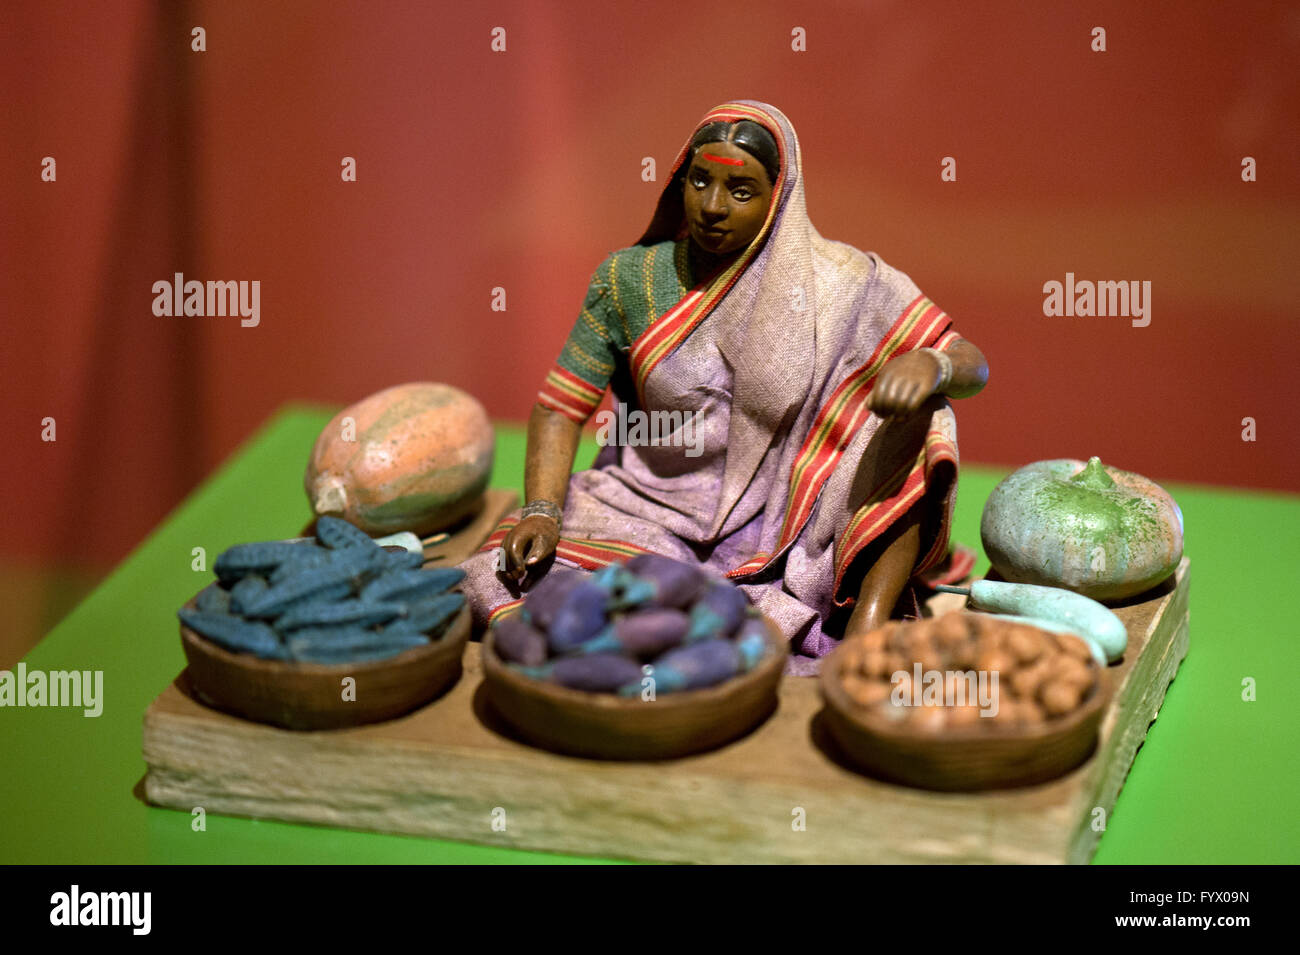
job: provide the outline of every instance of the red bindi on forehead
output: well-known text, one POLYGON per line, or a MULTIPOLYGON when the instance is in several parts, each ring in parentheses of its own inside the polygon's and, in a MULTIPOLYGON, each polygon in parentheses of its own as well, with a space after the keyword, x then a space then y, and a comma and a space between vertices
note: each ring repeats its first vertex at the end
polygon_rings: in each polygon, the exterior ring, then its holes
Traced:
POLYGON ((701 154, 703 158, 716 162, 734 166, 745 166, 745 160, 719 156, 705 152, 701 154))

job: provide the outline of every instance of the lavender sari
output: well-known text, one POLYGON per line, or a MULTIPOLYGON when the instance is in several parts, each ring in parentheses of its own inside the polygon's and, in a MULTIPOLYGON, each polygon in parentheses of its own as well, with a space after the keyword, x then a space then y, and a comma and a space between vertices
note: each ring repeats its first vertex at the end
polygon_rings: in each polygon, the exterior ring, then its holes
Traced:
MULTIPOLYGON (((937 397, 911 418, 885 422, 866 409, 866 398, 883 363, 915 347, 948 348, 959 339, 947 317, 904 275, 873 255, 819 236, 806 214, 798 140, 785 115, 765 104, 742 100, 713 109, 702 121, 752 119, 771 130, 781 151, 781 173, 762 232, 729 269, 696 289, 650 327, 628 350, 631 389, 619 396, 633 411, 679 413, 674 421, 690 421, 656 445, 605 446, 591 469, 572 475, 564 508, 559 563, 590 570, 644 549, 695 563, 730 577, 791 639, 790 673, 815 673, 817 659, 832 649, 857 588, 890 525, 912 507, 924 507, 923 540, 916 573, 956 568, 948 560, 948 531, 956 484, 957 456, 954 418, 946 401, 937 397)), ((520 589, 498 569, 500 543, 519 517, 508 517, 480 552, 464 562, 466 590, 477 626, 518 604, 520 589)), ((668 188, 642 245, 682 236, 681 199, 668 188)), ((688 155, 684 146, 673 172, 688 155)))

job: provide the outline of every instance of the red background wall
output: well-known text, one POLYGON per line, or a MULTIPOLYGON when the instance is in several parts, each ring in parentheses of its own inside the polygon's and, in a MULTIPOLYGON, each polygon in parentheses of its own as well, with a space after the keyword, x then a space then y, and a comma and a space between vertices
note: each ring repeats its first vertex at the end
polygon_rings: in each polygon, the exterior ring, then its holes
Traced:
POLYGON ((473 392, 496 418, 523 420, 599 260, 641 234, 661 186, 640 180, 642 156, 666 169, 699 116, 727 98, 763 99, 786 111, 802 138, 810 215, 823 234, 876 252, 911 276, 990 357, 990 387, 958 409, 964 460, 1004 464, 1090 454, 1159 479, 1296 490, 1295 311, 1300 201, 1300 9, 1288 3, 828 3, 815 8, 758 0, 741 3, 266 3, 260 1, 7 4, 0 21, 3 231, 3 498, 11 507, 0 527, 0 567, 84 569, 88 579, 117 560, 280 404, 296 398, 343 404, 401 380, 445 380, 473 392), (179 270, 189 278, 262 281, 261 326, 243 329, 236 318, 155 318, 151 285, 179 270), (1152 281, 1152 321, 1044 317, 1042 284, 1070 271, 1080 278, 1152 281), (341 157, 357 157, 359 181, 340 181, 341 157), (40 159, 57 158, 58 182, 40 182, 40 159), (941 157, 957 158, 957 182, 940 182, 941 157), (1240 180, 1242 156, 1258 160, 1258 182, 1240 180), (507 52, 489 50, 492 27, 507 28, 507 52), (191 27, 207 29, 207 52, 190 51, 191 27), (58 441, 42 443, 40 420, 56 417, 58 441), (791 51, 792 27, 807 29, 807 53, 791 51), (1090 50, 1092 27, 1106 27, 1107 52, 1090 50), (490 310, 492 287, 507 289, 508 311, 490 310), (1244 416, 1258 420, 1258 441, 1241 441, 1244 416))

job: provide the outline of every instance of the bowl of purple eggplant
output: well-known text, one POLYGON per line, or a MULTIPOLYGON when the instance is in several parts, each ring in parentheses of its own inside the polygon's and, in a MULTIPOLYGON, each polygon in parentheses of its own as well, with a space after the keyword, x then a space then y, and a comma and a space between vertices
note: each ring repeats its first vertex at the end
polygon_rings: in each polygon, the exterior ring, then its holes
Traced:
POLYGON ((747 734, 775 710, 788 644, 778 627, 751 605, 741 589, 699 567, 653 553, 588 574, 558 565, 529 591, 519 610, 496 621, 484 637, 482 654, 487 698, 492 709, 522 738, 545 749, 590 758, 632 760, 668 759, 715 748, 747 734))

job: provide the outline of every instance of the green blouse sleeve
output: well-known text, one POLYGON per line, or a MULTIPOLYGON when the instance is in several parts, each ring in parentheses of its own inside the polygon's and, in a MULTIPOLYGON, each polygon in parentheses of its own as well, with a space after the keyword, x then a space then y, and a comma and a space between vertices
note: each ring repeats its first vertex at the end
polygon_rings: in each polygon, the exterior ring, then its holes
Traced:
POLYGON ((621 311, 615 277, 619 253, 613 253, 603 261, 594 273, 580 311, 567 340, 539 393, 539 403, 580 422, 585 422, 601 401, 615 369, 614 358, 620 349, 626 347, 626 323, 621 311))

